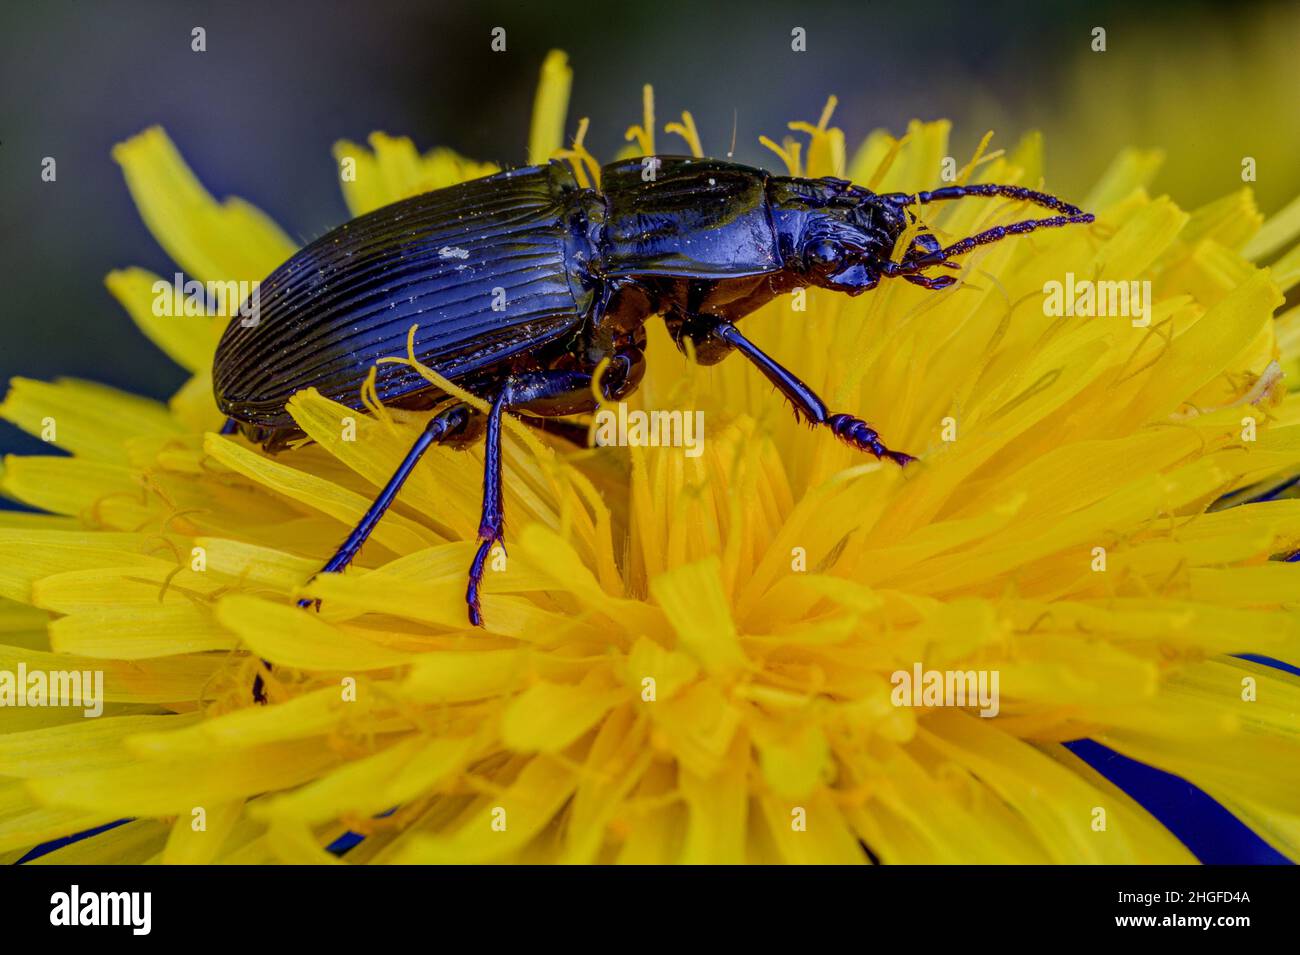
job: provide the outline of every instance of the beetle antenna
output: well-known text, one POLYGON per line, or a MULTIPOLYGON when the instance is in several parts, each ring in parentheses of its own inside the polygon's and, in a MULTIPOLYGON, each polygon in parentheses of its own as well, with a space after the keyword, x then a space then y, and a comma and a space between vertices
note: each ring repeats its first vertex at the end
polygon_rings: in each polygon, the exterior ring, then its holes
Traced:
POLYGON ((1003 226, 998 226, 963 239, 945 248, 937 248, 914 257, 904 257, 904 261, 898 264, 890 263, 885 269, 885 274, 891 276, 914 276, 925 268, 946 263, 948 259, 965 253, 981 245, 991 244, 1012 235, 1028 233, 1041 228, 1059 227, 1071 224, 1085 224, 1093 222, 1095 218, 1091 213, 1081 213, 1021 221, 1003 226))
POLYGON ((946 187, 931 191, 902 196, 899 201, 904 205, 917 204, 927 204, 932 202, 958 199, 973 196, 997 196, 1029 202, 1054 210, 1066 216, 1082 214, 1082 210, 1051 195, 1015 185, 985 184, 946 187))

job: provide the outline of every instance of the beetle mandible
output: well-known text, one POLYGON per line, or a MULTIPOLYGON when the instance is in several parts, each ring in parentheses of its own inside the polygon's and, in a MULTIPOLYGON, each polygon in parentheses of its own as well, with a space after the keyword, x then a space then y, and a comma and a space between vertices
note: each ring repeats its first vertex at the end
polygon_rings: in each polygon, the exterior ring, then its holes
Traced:
POLYGON ((1057 198, 1018 186, 987 184, 949 187, 913 194, 877 194, 839 178, 792 178, 714 159, 664 156, 620 161, 603 167, 600 190, 580 187, 566 161, 511 170, 400 201, 345 223, 297 252, 261 283, 257 322, 231 321, 218 344, 213 371, 216 402, 229 419, 224 432, 238 431, 273 452, 302 435, 286 408, 292 393, 309 386, 358 412, 365 409, 359 393, 371 369, 377 368, 375 389, 383 404, 436 411, 364 517, 321 571, 340 572, 351 562, 426 450, 433 444, 461 445, 486 437, 484 493, 477 549, 469 569, 466 599, 470 623, 481 627, 480 590, 486 557, 503 538, 501 427, 506 412, 542 419, 596 410, 593 377, 601 361, 609 360, 598 386, 608 400, 618 400, 637 388, 644 371, 645 322, 659 313, 677 344, 703 364, 714 364, 735 350, 753 363, 792 404, 796 413, 858 449, 903 465, 914 459, 887 447, 865 420, 850 413, 832 413, 815 393, 738 331, 735 321, 795 287, 813 286, 858 295, 893 277, 936 291, 954 284, 951 274, 926 274, 978 246, 1041 228, 1093 222, 1093 216, 1057 198), (969 196, 997 196, 1042 205, 1057 214, 989 229, 945 247, 922 228, 896 263, 890 257, 912 214, 909 207, 969 196), (489 404, 484 414, 434 388, 410 366, 377 360, 405 356, 411 326, 416 359, 489 404))

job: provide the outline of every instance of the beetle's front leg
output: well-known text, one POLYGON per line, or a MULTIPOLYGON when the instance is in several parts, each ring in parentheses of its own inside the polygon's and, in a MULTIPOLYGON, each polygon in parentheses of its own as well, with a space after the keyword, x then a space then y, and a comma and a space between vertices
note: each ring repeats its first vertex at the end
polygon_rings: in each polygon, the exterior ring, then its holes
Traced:
POLYGON ((734 347, 715 335, 714 330, 725 320, 714 316, 698 314, 672 308, 665 312, 663 318, 668 331, 680 351, 691 356, 698 365, 710 366, 719 362, 733 351, 734 347))
POLYGON ((839 438, 858 450, 866 451, 878 458, 888 458, 901 466, 915 460, 913 456, 887 448, 880 440, 877 432, 859 417, 842 413, 830 414, 823 400, 797 377, 774 360, 746 338, 730 322, 719 321, 710 328, 709 337, 719 345, 738 351, 759 369, 794 406, 796 413, 816 424, 826 425, 839 438))

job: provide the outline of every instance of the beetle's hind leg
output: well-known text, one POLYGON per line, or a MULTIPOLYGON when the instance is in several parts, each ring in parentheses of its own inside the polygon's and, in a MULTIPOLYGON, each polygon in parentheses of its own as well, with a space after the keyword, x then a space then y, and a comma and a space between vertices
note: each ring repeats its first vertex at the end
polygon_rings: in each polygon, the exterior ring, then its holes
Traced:
MULTIPOLYGON (((463 439, 473 416, 473 410, 467 405, 459 403, 447 408, 432 417, 394 473, 360 521, 319 573, 337 572, 346 568, 357 554, 393 501, 422 456, 433 445, 463 439)), ((304 599, 298 602, 300 607, 319 606, 319 601, 304 599)))
POLYGON ((816 424, 827 426, 840 439, 856 449, 870 453, 879 459, 888 459, 902 466, 916 460, 913 456, 885 447, 875 430, 859 417, 843 413, 831 414, 822 399, 797 377, 774 360, 746 338, 731 323, 723 321, 713 326, 709 334, 717 342, 737 350, 760 370, 793 405, 797 414, 816 424))
MULTIPOLYGON (((465 439, 474 419, 474 411, 466 404, 458 403, 448 407, 431 418, 393 475, 357 525, 336 552, 318 573, 338 572, 346 568, 359 551, 391 504, 421 457, 432 445, 465 439)), ((259 672, 253 683, 252 694, 257 703, 266 703, 264 678, 259 672)), ((319 600, 303 599, 297 601, 300 608, 319 608, 319 600)), ((268 672, 272 667, 269 661, 262 660, 268 672)))

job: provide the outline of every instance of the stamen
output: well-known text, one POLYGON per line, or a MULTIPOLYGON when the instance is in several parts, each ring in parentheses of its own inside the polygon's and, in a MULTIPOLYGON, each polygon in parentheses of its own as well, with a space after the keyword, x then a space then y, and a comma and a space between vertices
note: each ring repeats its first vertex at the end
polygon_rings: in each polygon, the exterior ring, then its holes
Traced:
POLYGON ((800 143, 787 138, 784 145, 779 145, 763 134, 759 139, 760 144, 771 150, 779 156, 786 165, 788 175, 795 177, 799 176, 800 152, 800 143))
POLYGON ((703 158, 704 154, 695 122, 692 115, 689 111, 682 111, 682 123, 672 122, 665 125, 665 133, 680 135, 687 143, 692 155, 698 158, 703 158))
POLYGON ((654 123, 654 100, 653 87, 649 84, 645 84, 643 88, 643 124, 629 127, 625 134, 625 140, 629 142, 636 141, 640 147, 643 155, 655 155, 654 123))
POLYGON ((570 149, 558 150, 553 158, 569 160, 573 168, 575 177, 582 188, 600 188, 600 165, 583 144, 589 127, 589 118, 583 117, 579 122, 578 129, 570 149))

